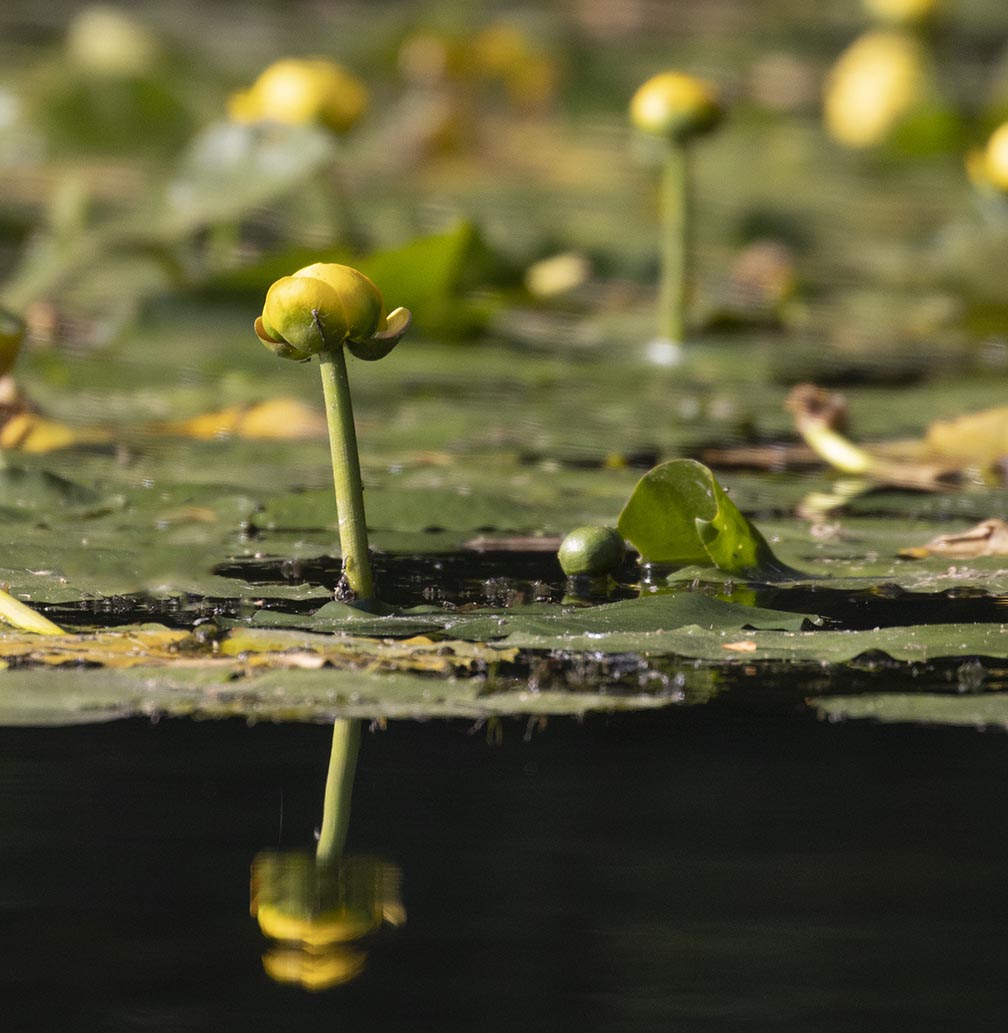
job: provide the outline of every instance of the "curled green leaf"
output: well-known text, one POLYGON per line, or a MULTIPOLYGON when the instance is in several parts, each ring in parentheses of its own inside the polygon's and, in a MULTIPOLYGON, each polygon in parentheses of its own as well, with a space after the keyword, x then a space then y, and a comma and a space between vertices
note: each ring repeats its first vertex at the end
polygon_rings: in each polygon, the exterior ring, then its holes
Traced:
POLYGON ((726 572, 775 580, 801 575, 779 561, 762 535, 731 500, 706 466, 693 460, 676 460, 656 466, 639 481, 620 515, 617 526, 621 535, 636 548, 644 562, 677 565, 712 565, 726 572))

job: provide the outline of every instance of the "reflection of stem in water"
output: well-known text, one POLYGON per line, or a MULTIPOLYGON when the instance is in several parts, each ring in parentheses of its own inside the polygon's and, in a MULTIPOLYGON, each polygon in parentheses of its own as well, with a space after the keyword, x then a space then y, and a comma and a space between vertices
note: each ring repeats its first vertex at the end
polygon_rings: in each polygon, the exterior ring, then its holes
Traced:
POLYGON ((321 863, 336 862, 342 853, 347 833, 353 784, 360 738, 360 720, 338 719, 334 724, 331 754, 325 790, 322 823, 316 851, 317 860, 321 863))

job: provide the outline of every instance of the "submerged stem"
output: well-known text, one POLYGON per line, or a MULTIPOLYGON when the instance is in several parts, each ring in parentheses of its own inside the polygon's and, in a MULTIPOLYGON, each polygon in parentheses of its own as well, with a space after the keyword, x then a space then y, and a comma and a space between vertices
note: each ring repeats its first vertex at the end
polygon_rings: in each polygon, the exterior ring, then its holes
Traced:
POLYGON ((324 797, 322 825, 316 851, 316 859, 322 863, 337 861, 342 853, 347 833, 353 784, 360 736, 360 721, 353 719, 339 719, 334 722, 332 747, 324 797))
POLYGON ((662 176, 661 197, 661 277, 659 297, 659 335, 661 339, 677 344, 683 344, 685 335, 685 316, 689 269, 688 265, 690 200, 689 159, 687 147, 671 140, 667 146, 662 176))
POLYGON ((340 345, 320 353, 320 365, 330 443, 344 579, 357 599, 365 600, 374 597, 373 579, 369 554, 362 482, 344 346, 340 345))

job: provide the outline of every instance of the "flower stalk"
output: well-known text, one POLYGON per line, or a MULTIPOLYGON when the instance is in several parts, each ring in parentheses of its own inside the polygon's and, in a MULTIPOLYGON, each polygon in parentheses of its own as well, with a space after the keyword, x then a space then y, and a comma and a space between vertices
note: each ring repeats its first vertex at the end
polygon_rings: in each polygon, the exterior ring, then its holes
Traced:
POLYGON ((261 315, 255 322, 255 332, 263 344, 278 356, 302 362, 319 356, 331 455, 343 570, 339 596, 363 601, 376 597, 370 561, 361 475, 345 351, 365 361, 376 361, 389 353, 408 329, 410 312, 399 307, 387 315, 381 294, 370 278, 350 267, 332 263, 315 263, 275 282, 268 290, 261 315))
POLYGON ((681 343, 685 340, 687 300, 689 277, 690 162, 687 148, 674 141, 667 141, 662 176, 662 212, 661 275, 659 295, 658 327, 660 338, 668 342, 681 343))
POLYGON ((320 366, 329 436, 341 553, 343 564, 343 578, 355 598, 368 600, 374 596, 374 584, 369 552, 362 481, 346 359, 344 348, 320 353, 320 366))

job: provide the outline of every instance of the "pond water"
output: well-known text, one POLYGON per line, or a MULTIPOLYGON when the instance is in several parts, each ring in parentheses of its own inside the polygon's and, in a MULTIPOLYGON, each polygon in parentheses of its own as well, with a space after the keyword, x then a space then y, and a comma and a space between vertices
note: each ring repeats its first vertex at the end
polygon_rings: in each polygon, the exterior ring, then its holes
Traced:
POLYGON ((367 1029, 840 1033, 1004 1029, 1008 749, 1008 568, 1005 555, 927 553, 925 543, 1008 513, 1008 410, 950 436, 952 472, 923 479, 936 428, 1004 404, 1008 353, 1008 203, 969 157, 1008 112, 1005 0, 969 0, 918 32, 922 96, 877 147, 850 151, 824 130, 820 96, 841 53, 879 27, 859 4, 696 2, 443 5, 422 2, 137 4, 122 81, 80 63, 78 1, 52 5, 0 3, 0 305, 27 320, 13 403, 0 413, 0 587, 67 629, 63 637, 0 630, 0 1015, 14 1032, 367 1029), (370 536, 384 610, 343 604, 332 479, 315 370, 275 359, 251 332, 269 283, 314 259, 358 263, 415 322, 388 360, 350 363, 370 536), (576 596, 557 563, 555 545, 575 526, 614 523, 650 467, 677 459, 702 460, 788 569, 788 580, 740 582, 739 567, 640 568, 632 552, 614 584, 576 596), (701 72, 722 88, 732 117, 695 151, 696 218, 689 330, 681 352, 656 343, 659 167, 627 125, 627 103, 638 84, 668 65, 701 72), (236 124, 233 97, 275 59, 319 49, 366 79, 372 108, 338 149, 323 127, 236 124), (792 393, 802 382, 845 393, 850 443, 875 451, 871 476, 851 485, 805 447, 792 393), (365 718, 345 856, 315 862, 333 721, 365 718), (349 944, 306 944, 322 927, 283 910, 302 889, 319 913, 341 892, 358 927, 349 944), (515 93, 516 79, 462 57, 515 41, 542 93, 515 93), (555 261, 577 274, 562 288, 532 289, 555 261), (282 951, 263 934, 282 920, 302 938, 282 951), (914 473, 892 471, 899 441, 914 473))
POLYGON ((321 725, 136 720, 68 729, 0 729, 0 910, 5 928, 0 963, 6 1029, 124 1031, 370 1029, 797 1031, 1003 1030, 1008 888, 1002 872, 1008 834, 1002 795, 1008 764, 1003 735, 961 730, 823 723, 773 708, 739 707, 728 700, 701 707, 533 725, 395 722, 362 737, 347 852, 378 856, 400 873, 406 922, 366 941, 366 967, 352 982, 315 992, 274 982, 263 971, 266 942, 249 910, 249 865, 266 850, 310 848, 319 817, 331 733, 321 725))

